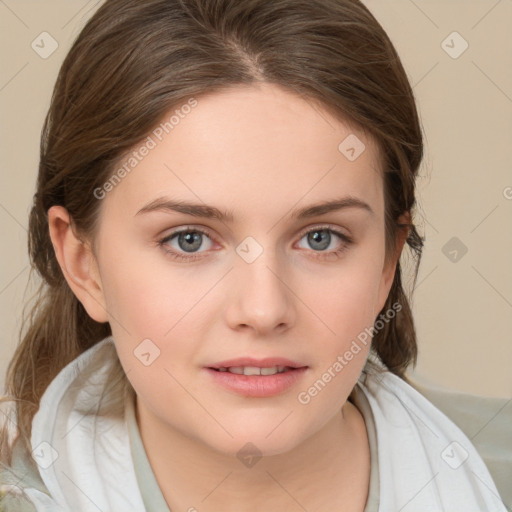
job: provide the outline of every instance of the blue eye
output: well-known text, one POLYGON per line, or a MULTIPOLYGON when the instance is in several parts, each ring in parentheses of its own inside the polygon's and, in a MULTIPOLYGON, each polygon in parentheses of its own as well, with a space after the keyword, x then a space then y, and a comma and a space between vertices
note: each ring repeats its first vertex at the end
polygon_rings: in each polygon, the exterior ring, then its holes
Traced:
POLYGON ((307 231, 302 235, 301 240, 306 238, 309 246, 313 249, 314 257, 321 259, 338 259, 344 251, 352 244, 352 239, 346 235, 328 226, 320 226, 307 231), (327 250, 335 238, 341 239, 341 247, 339 242, 335 246, 334 250, 327 250))
POLYGON ((195 254, 198 249, 200 249, 203 244, 203 237, 207 237, 211 241, 208 233, 197 228, 191 229, 191 228, 174 232, 170 235, 159 241, 159 245, 163 247, 166 252, 172 257, 181 260, 186 260, 190 261, 199 258, 195 254), (177 249, 191 255, 185 257, 182 253, 169 249, 170 243, 175 238, 178 245, 177 249))
MULTIPOLYGON (((189 262, 202 258, 202 253, 206 251, 199 251, 204 245, 204 236, 209 240, 209 245, 206 250, 211 249, 213 244, 212 239, 208 233, 202 229, 191 227, 175 231, 158 242, 158 244, 172 259, 189 262)), ((320 226, 309 230, 301 234, 300 239, 301 240, 307 237, 307 243, 311 249, 312 257, 322 260, 327 260, 338 259, 341 255, 353 242, 348 236, 328 226, 320 226), (334 249, 328 250, 332 243, 336 238, 342 241, 335 244, 334 249)))

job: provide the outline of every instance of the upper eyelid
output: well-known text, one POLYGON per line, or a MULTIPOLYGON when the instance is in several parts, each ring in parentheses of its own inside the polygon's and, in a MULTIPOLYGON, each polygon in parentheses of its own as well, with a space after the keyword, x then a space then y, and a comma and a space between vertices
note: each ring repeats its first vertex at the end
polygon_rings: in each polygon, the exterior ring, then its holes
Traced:
POLYGON ((341 228, 337 226, 326 224, 317 224, 319 225, 314 225, 311 227, 304 228, 303 230, 300 230, 298 236, 302 236, 301 237, 311 231, 318 230, 323 230, 321 229, 329 230, 334 232, 338 232, 342 235, 347 236, 345 237, 350 237, 350 235, 342 232, 342 231, 347 228, 341 228))

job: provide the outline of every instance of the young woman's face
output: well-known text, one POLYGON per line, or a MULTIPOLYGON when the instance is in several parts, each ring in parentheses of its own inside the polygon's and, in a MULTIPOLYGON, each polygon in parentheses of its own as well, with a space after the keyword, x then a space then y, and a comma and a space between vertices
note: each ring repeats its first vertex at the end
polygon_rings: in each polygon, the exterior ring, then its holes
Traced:
POLYGON ((284 453, 316 433, 339 413, 363 368, 369 348, 360 335, 372 326, 389 292, 394 268, 385 266, 384 195, 376 145, 369 139, 336 120, 311 102, 268 83, 260 88, 242 87, 201 97, 168 114, 127 164, 120 183, 102 188, 101 215, 95 250, 102 291, 120 360, 137 394, 138 407, 155 424, 190 437, 224 453, 235 454, 249 441, 265 454, 284 453), (275 372, 275 366, 295 366, 278 375, 235 375, 233 367, 245 367, 245 373, 275 372), (339 208, 312 208, 333 201, 340 201, 339 208))

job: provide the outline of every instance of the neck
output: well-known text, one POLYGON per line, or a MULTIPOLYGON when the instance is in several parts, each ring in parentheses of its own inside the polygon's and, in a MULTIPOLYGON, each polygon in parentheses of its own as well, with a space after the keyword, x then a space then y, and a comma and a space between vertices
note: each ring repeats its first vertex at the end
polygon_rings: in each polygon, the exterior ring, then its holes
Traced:
POLYGON ((283 454, 262 457, 254 464, 245 466, 238 458, 217 452, 200 441, 189 437, 160 422, 137 400, 137 419, 142 441, 157 481, 164 497, 171 510, 211 512, 221 510, 227 512, 243 510, 247 512, 258 511, 305 510, 326 511, 339 510, 363 512, 368 492, 370 468, 370 453, 364 420, 356 407, 347 401, 341 411, 312 436, 293 449, 283 454))

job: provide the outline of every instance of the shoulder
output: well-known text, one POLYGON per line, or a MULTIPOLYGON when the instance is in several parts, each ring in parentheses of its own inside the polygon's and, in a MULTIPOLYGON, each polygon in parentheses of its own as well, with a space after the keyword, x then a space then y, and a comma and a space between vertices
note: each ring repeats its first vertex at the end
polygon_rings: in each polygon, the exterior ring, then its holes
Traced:
MULTIPOLYGON (((409 506, 427 509, 440 498, 446 510, 491 510, 504 512, 508 489, 500 484, 499 489, 483 456, 479 453, 477 445, 457 422, 444 412, 427 393, 423 394, 409 383, 390 372, 376 367, 365 369, 358 382, 370 405, 375 424, 379 462, 379 473, 384 489, 394 489, 394 502, 389 503, 391 508, 415 497, 409 506), (430 483, 418 495, 418 491, 425 482, 430 483), (398 478, 400 486, 395 486, 398 478)), ((510 478, 504 480, 496 477, 501 482, 510 482, 510 478)))
POLYGON ((460 428, 472 443, 482 458, 491 474, 503 500, 508 507, 512 510, 512 489, 510 485, 512 481, 512 399, 492 397, 487 397, 435 388, 423 385, 413 381, 411 385, 460 428))

